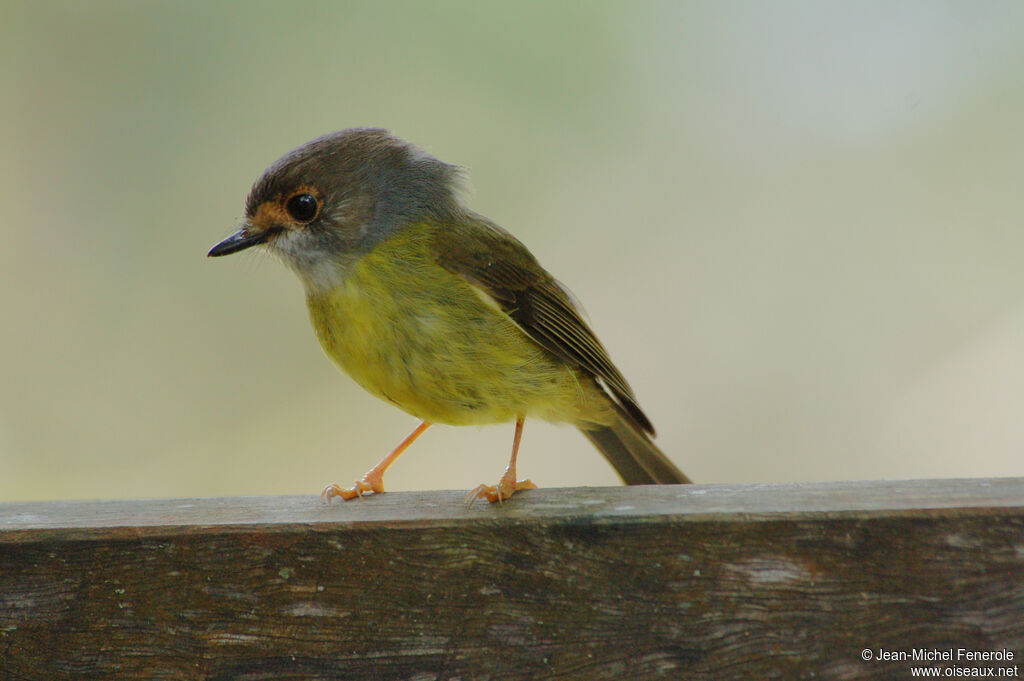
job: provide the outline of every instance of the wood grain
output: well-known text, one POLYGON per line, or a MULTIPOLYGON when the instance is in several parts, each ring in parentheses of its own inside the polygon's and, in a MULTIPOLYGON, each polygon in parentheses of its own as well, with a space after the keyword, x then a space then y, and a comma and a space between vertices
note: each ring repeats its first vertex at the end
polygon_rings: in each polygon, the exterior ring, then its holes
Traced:
POLYGON ((1024 478, 766 485, 670 486, 528 491, 502 506, 463 506, 461 492, 392 493, 328 507, 312 496, 0 504, 0 679, 411 679, 910 679, 910 661, 864 661, 861 650, 911 651, 915 649, 1009 651, 1016 659, 978 665, 1014 666, 1024 654, 1024 478))

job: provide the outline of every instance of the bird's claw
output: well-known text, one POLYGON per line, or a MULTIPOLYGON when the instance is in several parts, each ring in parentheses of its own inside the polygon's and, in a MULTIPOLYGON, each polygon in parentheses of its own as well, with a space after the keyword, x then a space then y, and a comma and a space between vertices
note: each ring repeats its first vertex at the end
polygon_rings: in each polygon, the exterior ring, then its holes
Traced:
POLYGON ((536 489, 537 485, 528 480, 516 481, 514 477, 503 477, 497 485, 491 485, 481 484, 468 493, 465 500, 470 508, 478 499, 485 499, 491 503, 500 503, 511 498, 515 492, 528 489, 536 489))
POLYGON ((368 475, 356 481, 352 487, 348 488, 343 488, 337 483, 333 483, 326 486, 322 492, 321 499, 330 505, 334 497, 339 497, 344 500, 350 500, 358 497, 361 498, 363 494, 371 492, 378 494, 385 492, 383 485, 382 478, 375 478, 368 475))

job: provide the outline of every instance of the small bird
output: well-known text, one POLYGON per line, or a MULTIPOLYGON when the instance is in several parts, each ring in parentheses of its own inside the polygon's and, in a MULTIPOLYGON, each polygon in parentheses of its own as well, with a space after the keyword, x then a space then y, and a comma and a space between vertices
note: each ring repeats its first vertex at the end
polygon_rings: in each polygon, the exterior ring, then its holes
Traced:
POLYGON ((599 449, 627 484, 666 484, 691 482, 651 441, 655 429, 640 408, 632 390, 586 322, 569 290, 552 277, 518 239, 486 218, 466 208, 461 199, 462 170, 379 128, 353 128, 321 136, 287 153, 268 168, 250 189, 239 230, 214 246, 207 255, 220 257, 262 244, 281 258, 301 279, 314 332, 329 358, 366 390, 422 421, 399 445, 349 488, 328 484, 321 496, 328 501, 384 492, 383 473, 433 423, 460 425, 516 422, 510 463, 496 485, 482 484, 470 492, 466 500, 505 501, 518 491, 537 487, 531 481, 517 479, 516 460, 526 417, 573 424, 599 449))

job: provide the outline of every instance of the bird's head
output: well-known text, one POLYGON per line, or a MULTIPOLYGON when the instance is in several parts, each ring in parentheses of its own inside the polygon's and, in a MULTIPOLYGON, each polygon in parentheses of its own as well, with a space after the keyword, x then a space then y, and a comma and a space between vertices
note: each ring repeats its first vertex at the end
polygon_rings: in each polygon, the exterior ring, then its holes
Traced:
POLYGON ((459 167, 442 162, 417 147, 381 129, 357 128, 324 135, 291 151, 272 164, 253 185, 246 202, 245 217, 236 232, 214 246, 207 255, 220 257, 262 244, 281 257, 310 288, 328 287, 337 283, 354 261, 403 227, 431 220, 443 220, 458 208, 459 167))

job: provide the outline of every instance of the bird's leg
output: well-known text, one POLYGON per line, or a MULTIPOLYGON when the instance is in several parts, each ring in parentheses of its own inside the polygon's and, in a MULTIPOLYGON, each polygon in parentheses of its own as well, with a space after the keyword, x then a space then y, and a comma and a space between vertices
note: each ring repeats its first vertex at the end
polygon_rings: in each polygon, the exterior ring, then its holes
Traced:
POLYGON ((321 498, 330 503, 333 497, 340 497, 344 500, 348 500, 362 496, 365 492, 384 493, 383 474, 394 461, 425 431, 431 426, 431 422, 423 421, 393 450, 371 469, 350 488, 342 488, 337 483, 333 483, 324 488, 321 498))
POLYGON ((510 498, 517 491, 528 489, 535 489, 537 486, 529 480, 517 481, 516 474, 516 461, 524 424, 526 417, 519 417, 516 422, 515 432, 512 453, 509 464, 497 485, 490 485, 481 484, 467 494, 466 500, 470 507, 477 499, 486 498, 490 503, 501 502, 510 498))

